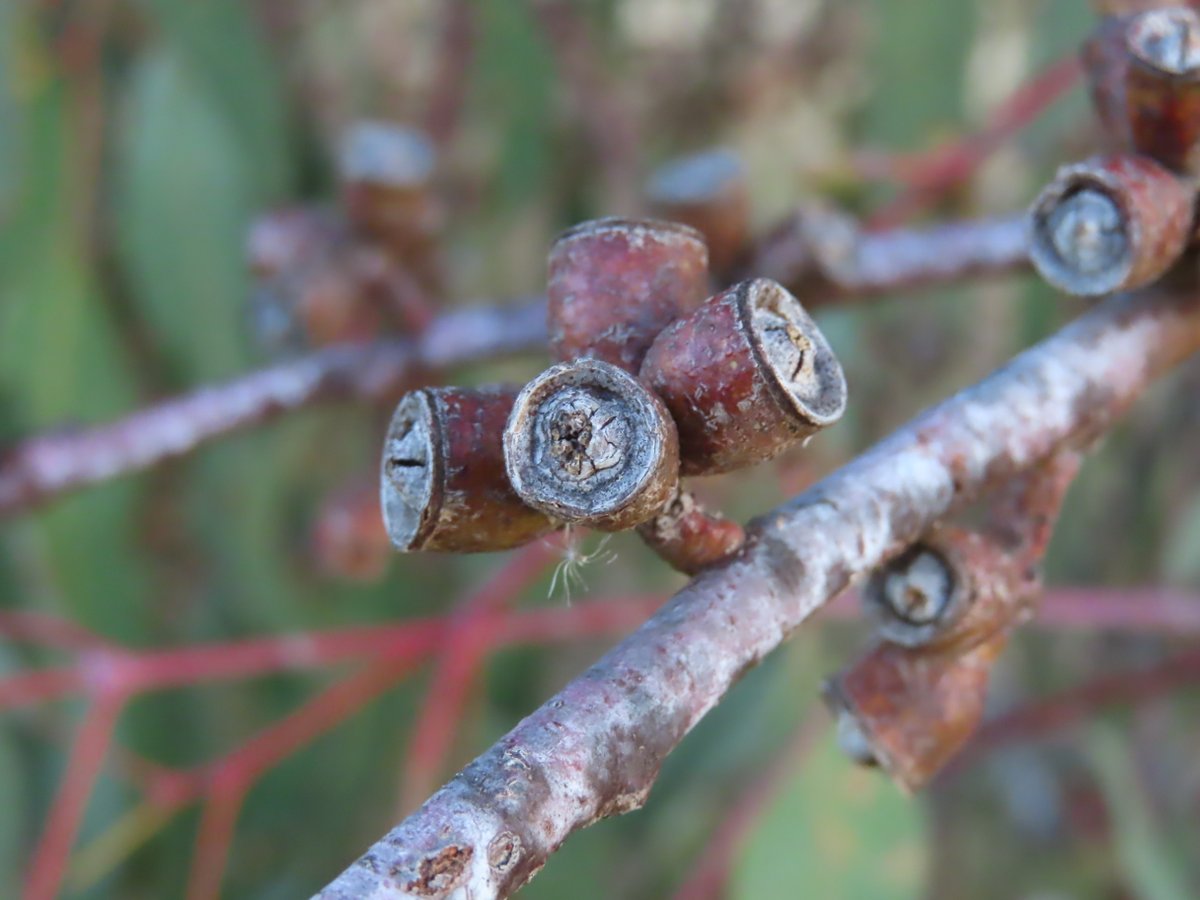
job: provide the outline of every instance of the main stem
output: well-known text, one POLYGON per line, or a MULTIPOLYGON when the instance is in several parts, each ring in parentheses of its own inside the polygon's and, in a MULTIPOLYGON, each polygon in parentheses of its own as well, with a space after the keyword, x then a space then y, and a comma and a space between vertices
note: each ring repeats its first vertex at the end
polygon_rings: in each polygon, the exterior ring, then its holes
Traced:
POLYGON ((976 385, 935 407, 789 503, 751 524, 746 548, 729 562, 700 574, 639 629, 472 763, 321 892, 322 899, 472 896, 475 900, 508 896, 532 877, 568 836, 598 819, 642 806, 665 757, 746 671, 777 646, 823 604, 908 545, 957 505, 1045 459, 1061 446, 1083 446, 1100 434, 1156 377, 1200 347, 1200 305, 1191 297, 1144 295, 1113 298, 976 385))

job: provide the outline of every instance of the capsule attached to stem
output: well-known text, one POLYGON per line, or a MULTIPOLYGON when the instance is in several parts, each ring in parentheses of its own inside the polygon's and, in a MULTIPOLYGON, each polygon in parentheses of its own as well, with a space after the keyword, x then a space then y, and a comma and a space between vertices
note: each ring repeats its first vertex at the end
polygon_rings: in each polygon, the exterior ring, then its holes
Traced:
POLYGON ((633 527, 655 516, 672 496, 677 487, 679 468, 676 428, 662 402, 627 371, 600 360, 586 358, 552 367, 528 384, 517 399, 504 431, 504 450, 508 477, 523 502, 562 522, 615 531, 633 527))
POLYGON ((1100 157, 1062 168, 1034 202, 1029 214, 1031 260, 1045 281, 1068 293, 1083 296, 1098 296, 1145 286, 1160 278, 1181 256, 1193 231, 1195 188, 1146 156, 1120 154, 1100 157))
POLYGON ((582 223, 561 235, 550 252, 547 293, 551 357, 560 362, 585 357, 596 358, 636 374, 648 347, 662 328, 701 303, 708 294, 708 254, 702 235, 685 225, 649 219, 638 220, 607 218, 582 223))
POLYGON ((702 234, 707 245, 711 269, 720 278, 735 270, 743 262, 750 244, 750 204, 745 166, 739 156, 729 149, 717 148, 671 160, 654 171, 646 183, 646 196, 654 215, 691 226, 702 234))
POLYGON ((733 470, 769 459, 840 419, 846 405, 846 383, 840 363, 815 323, 794 296, 770 279, 757 279, 740 283, 704 303, 699 309, 665 329, 653 343, 642 367, 642 378, 665 402, 678 427, 684 474, 707 474, 733 470))

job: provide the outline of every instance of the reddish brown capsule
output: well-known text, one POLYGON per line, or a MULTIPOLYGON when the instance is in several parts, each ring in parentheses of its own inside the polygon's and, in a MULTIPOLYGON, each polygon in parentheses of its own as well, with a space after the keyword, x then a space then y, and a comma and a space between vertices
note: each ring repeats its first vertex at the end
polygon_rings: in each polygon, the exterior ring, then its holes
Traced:
POLYGON ((1126 74, 1125 97, 1132 147, 1178 172, 1193 174, 1200 172, 1200 15, 1195 10, 1177 6, 1143 12, 1132 17, 1126 27, 1126 39, 1130 58, 1126 74))
POLYGON ((675 427, 661 401, 625 370, 599 360, 582 359, 552 367, 533 380, 519 395, 504 431, 504 450, 509 478, 518 495, 528 504, 559 520, 612 531, 633 527, 655 516, 673 495, 678 482, 678 444, 675 427))
POLYGON ((344 137, 340 147, 339 164, 343 207, 348 220, 357 231, 381 243, 426 285, 437 282, 436 239, 441 230, 444 216, 442 207, 433 190, 436 157, 433 143, 422 132, 392 123, 369 121, 354 125, 344 137))
POLYGON ((909 791, 922 787, 967 741, 982 717, 990 672, 1013 627, 1026 618, 1039 584, 1024 555, 992 538, 974 532, 940 528, 875 574, 864 591, 864 602, 883 639, 853 666, 826 685, 826 700, 839 718, 839 732, 848 754, 860 762, 876 761, 909 791))
POLYGON ((963 747, 982 719, 991 669, 1007 642, 1007 633, 1001 633, 961 654, 931 657, 928 653, 889 643, 880 643, 854 666, 826 684, 823 697, 837 717, 839 738, 846 753, 858 763, 879 765, 907 791, 916 791, 925 785, 963 747))
POLYGON ((352 483, 333 492, 323 503, 316 517, 312 537, 312 548, 319 569, 330 576, 353 581, 371 582, 382 577, 391 558, 391 547, 383 521, 378 485, 371 479, 352 483))
POLYGON ((510 486, 505 471, 501 435, 517 394, 515 387, 491 387, 477 389, 449 388, 424 389, 408 393, 397 406, 385 442, 382 460, 381 495, 385 523, 393 545, 404 551, 427 550, 462 552, 491 551, 520 546, 557 527, 546 516, 522 503, 510 486))
POLYGON ((687 311, 696 307, 708 295, 708 256, 702 235, 685 225, 660 221, 607 218, 583 223, 564 233, 554 244, 549 257, 548 288, 548 312, 551 357, 563 362, 589 355, 635 374, 648 347, 662 328, 687 311))
POLYGON ((1192 233, 1195 189, 1154 161, 1144 156, 1120 154, 1095 158, 1059 169, 1054 181, 1041 192, 1029 211, 1031 260, 1046 281, 1065 292, 1083 296, 1095 296, 1137 288, 1155 281, 1179 259, 1192 233))
POLYGON ((883 639, 903 646, 941 649, 966 647, 1016 623, 1026 613, 1025 601, 1035 588, 1015 556, 1015 550, 977 532, 945 527, 935 529, 910 549, 875 572, 862 591, 863 603, 883 639))
POLYGON ((680 488, 659 514, 638 527, 639 536, 665 561, 678 571, 691 575, 704 568, 728 557, 741 548, 745 539, 744 530, 740 524, 704 509, 692 493, 680 488))
POLYGON ((846 407, 846 385, 842 368, 823 335, 798 300, 777 283, 766 278, 743 282, 712 298, 694 312, 665 329, 655 341, 644 361, 641 378, 664 400, 678 427, 684 474, 704 474, 728 471, 766 460, 838 420, 846 407))
POLYGON ((750 203, 745 167, 739 156, 727 149, 714 149, 670 161, 655 171, 646 183, 646 196, 654 215, 691 226, 702 234, 707 245, 711 269, 720 279, 743 264, 750 242, 750 203))
POLYGON ((292 207, 273 211, 259 217, 251 225, 247 240, 247 261, 253 276, 260 279, 270 278, 302 265, 314 256, 325 252, 340 241, 342 236, 334 220, 320 210, 302 207, 292 207))

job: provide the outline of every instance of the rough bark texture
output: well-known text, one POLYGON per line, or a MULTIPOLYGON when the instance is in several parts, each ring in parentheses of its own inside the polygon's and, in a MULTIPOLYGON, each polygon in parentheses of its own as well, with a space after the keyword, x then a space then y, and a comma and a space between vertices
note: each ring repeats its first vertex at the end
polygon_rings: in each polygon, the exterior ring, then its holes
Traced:
POLYGON ((1095 439, 1156 376, 1200 346, 1200 308, 1195 299, 1148 295, 1107 300, 1063 332, 1018 357, 985 381, 935 407, 814 487, 751 525, 747 545, 736 557, 697 576, 643 626, 466 768, 320 893, 323 900, 358 898, 505 897, 532 877, 568 836, 601 818, 636 808, 644 802, 665 757, 735 682, 833 596, 902 550, 961 501, 1034 465, 1065 445, 1083 445, 1095 439))
POLYGON ((435 320, 418 341, 392 340, 366 345, 337 346, 142 409, 114 422, 82 430, 70 429, 35 437, 0 452, 0 516, 45 502, 59 494, 120 475, 135 472, 194 450, 197 446, 314 403, 341 399, 386 400, 406 389, 420 372, 541 347, 546 338, 544 301, 512 308, 479 307, 452 312, 435 320))

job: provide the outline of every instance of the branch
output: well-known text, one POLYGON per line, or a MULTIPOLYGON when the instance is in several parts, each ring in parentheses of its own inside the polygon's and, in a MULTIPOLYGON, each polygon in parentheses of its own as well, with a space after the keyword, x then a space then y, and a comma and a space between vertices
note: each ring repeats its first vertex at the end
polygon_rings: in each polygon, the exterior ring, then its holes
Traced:
POLYGON ((142 470, 185 454, 210 441, 269 421, 281 415, 322 402, 341 400, 379 401, 401 392, 423 371, 539 348, 546 340, 544 300, 512 308, 467 308, 438 317, 417 341, 392 340, 363 345, 339 345, 143 409, 109 424, 33 437, 0 454, 0 517, 42 504, 69 491, 142 470))
POLYGON ((761 243, 747 272, 775 279, 799 295, 808 308, 849 300, 1025 270, 1030 267, 1025 214, 983 220, 967 220, 930 227, 862 231, 856 223, 844 214, 815 210, 801 210, 761 243))
POLYGON ((1160 295, 1115 297, 978 384, 932 409, 802 495, 752 524, 744 552, 697 577, 637 631, 467 767, 323 891, 323 900, 368 896, 379 898, 470 896, 477 899, 508 896, 532 877, 568 836, 602 818, 641 807, 666 756, 744 673, 840 591, 906 547, 953 508, 1068 445, 1081 446, 1094 439, 1159 375, 1200 347, 1200 307, 1189 299, 1160 295))

